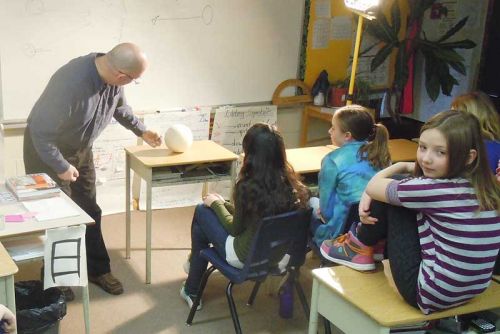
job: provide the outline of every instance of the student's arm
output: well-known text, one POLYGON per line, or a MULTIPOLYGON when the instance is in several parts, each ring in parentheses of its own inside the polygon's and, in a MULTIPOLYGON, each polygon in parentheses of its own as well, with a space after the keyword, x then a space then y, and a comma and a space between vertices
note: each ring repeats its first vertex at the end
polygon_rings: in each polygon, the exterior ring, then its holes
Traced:
POLYGON ((390 177, 396 174, 412 173, 416 164, 409 162, 399 162, 380 171, 372 177, 373 178, 369 181, 365 190, 361 197, 358 210, 361 222, 364 224, 374 224, 378 221, 376 218, 370 216, 370 207, 372 199, 387 203, 389 203, 389 199, 387 197, 387 189, 390 184, 396 181, 390 178, 390 177))
POLYGON ((238 217, 234 217, 232 213, 228 210, 226 206, 226 202, 220 199, 217 195, 213 194, 209 194, 204 200, 204 204, 209 207, 214 211, 217 216, 219 221, 224 228, 229 234, 233 236, 237 236, 243 230, 242 225, 238 217))
POLYGON ((334 194, 337 186, 337 182, 338 168, 334 161, 328 156, 323 159, 321 168, 319 174, 318 179, 320 206, 320 212, 323 214, 321 215, 329 217, 333 215, 333 207, 330 207, 331 202, 330 199, 334 194))
POLYGON ((403 174, 412 173, 414 169, 414 163, 410 162, 399 162, 380 171, 372 177, 372 178, 368 183, 365 191, 370 198, 387 203, 388 203, 388 200, 386 192, 388 185, 394 180, 390 177, 396 174, 403 174))

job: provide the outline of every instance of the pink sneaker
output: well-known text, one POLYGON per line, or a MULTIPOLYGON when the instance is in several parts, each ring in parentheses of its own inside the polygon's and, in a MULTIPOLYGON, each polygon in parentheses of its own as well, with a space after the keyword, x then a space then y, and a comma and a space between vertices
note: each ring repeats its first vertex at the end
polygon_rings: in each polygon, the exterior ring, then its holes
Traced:
MULTIPOLYGON (((380 240, 373 246, 373 257, 374 261, 381 262, 385 258, 384 254, 385 250, 386 240, 380 240)), ((353 223, 351 226, 350 230, 353 235, 357 237, 357 233, 359 228, 362 224, 361 222, 357 223, 353 223)))
POLYGON ((373 247, 373 257, 374 261, 380 262, 385 259, 384 254, 386 244, 386 240, 379 240, 373 247))
POLYGON ((373 257, 373 248, 362 244, 350 230, 349 232, 333 240, 325 240, 322 244, 320 248, 321 253, 324 257, 332 262, 344 265, 359 271, 368 271, 376 269, 373 257))

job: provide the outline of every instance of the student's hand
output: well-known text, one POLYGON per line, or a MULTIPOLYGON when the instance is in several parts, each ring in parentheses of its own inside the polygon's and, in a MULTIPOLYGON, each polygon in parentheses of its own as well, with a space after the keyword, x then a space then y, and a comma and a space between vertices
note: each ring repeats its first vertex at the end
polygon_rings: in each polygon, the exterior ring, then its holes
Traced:
POLYGON ((411 174, 414 172, 415 166, 415 162, 399 162, 395 164, 397 165, 399 170, 398 171, 397 173, 400 174, 411 174))
POLYGON ((219 200, 225 201, 224 200, 220 195, 212 193, 209 193, 203 200, 203 202, 205 206, 210 207, 213 202, 219 200))
POLYGON ((366 192, 363 192, 363 193, 360 200, 358 208, 358 212, 360 219, 363 224, 375 224, 378 220, 379 219, 370 216, 370 207, 372 199, 371 198, 366 192))
POLYGON ((5 306, 0 304, 0 320, 3 320, 4 322, 2 325, 3 330, 7 333, 14 333, 16 329, 16 322, 14 314, 6 307, 5 306))
POLYGON ((57 174, 60 179, 66 181, 75 182, 79 176, 79 173, 77 169, 72 165, 70 165, 68 169, 63 173, 57 174))
POLYGON ((160 135, 153 131, 147 130, 143 133, 142 138, 149 146, 156 147, 162 144, 162 139, 160 135))

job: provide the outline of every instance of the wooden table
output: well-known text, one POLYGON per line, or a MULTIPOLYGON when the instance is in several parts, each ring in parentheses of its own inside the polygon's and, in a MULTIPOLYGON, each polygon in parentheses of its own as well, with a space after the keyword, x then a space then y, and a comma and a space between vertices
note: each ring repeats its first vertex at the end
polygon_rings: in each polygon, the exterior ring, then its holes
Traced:
MULTIPOLYGON (((417 143, 413 141, 405 139, 390 139, 388 143, 389 150, 391 157, 392 162, 416 161, 416 155, 418 147, 417 143)), ((336 146, 332 145, 326 145, 331 149, 337 148, 336 146)))
MULTIPOLYGON (((33 218, 29 219, 21 223, 5 223, 5 229, 0 230, 0 240, 12 237, 18 238, 24 236, 44 233, 48 229, 94 223, 93 219, 75 203, 62 191, 59 195, 66 200, 68 204, 72 206, 79 214, 76 216, 67 217, 49 220, 40 222, 33 218)), ((7 214, 25 212, 27 210, 23 207, 22 202, 12 202, 12 203, 0 205, 0 214, 7 214)))
POLYGON ((16 312, 15 294, 14 285, 14 275, 18 272, 18 268, 9 255, 1 243, 0 244, 0 304, 4 304, 8 308, 15 314, 16 312))
POLYGON ((296 173, 300 174, 311 173, 318 173, 321 167, 321 162, 324 157, 333 150, 338 147, 331 145, 329 146, 320 146, 299 148, 287 149, 286 152, 288 162, 292 165, 296 173))
POLYGON ((236 176, 236 163, 238 156, 225 148, 210 140, 194 141, 192 145, 185 153, 176 153, 165 147, 152 148, 144 145, 125 148, 126 156, 126 200, 125 204, 126 212, 126 258, 130 258, 131 222, 130 202, 131 198, 130 171, 132 170, 146 182, 146 283, 151 284, 151 244, 152 222, 152 187, 180 184, 196 183, 229 179, 234 183, 236 176), (205 168, 215 164, 227 168, 227 173, 223 174, 198 175, 190 177, 187 172, 178 178, 169 176, 169 168, 175 167, 187 171, 195 167, 205 168))
POLYGON ((328 122, 330 123, 332 118, 333 114, 338 108, 328 108, 317 106, 310 104, 304 106, 301 125, 300 146, 303 147, 310 143, 330 138, 326 135, 324 138, 320 138, 316 140, 309 141, 308 138, 309 124, 310 118, 313 118, 328 122))
MULTIPOLYGON (((5 223, 5 228, 0 231, 0 240, 4 240, 24 238, 43 233, 48 229, 72 226, 76 225, 94 223, 93 219, 86 213, 64 193, 61 191, 60 196, 79 213, 76 216, 53 219, 45 221, 38 221, 34 218, 27 218, 26 221, 18 223, 5 223)), ((1 243, 0 244, 0 303, 4 303, 14 314, 16 309, 15 303, 14 280, 14 275, 19 270, 1 243)), ((26 212, 22 202, 13 202, 0 205, 0 215, 26 212)))
POLYGON ((436 312, 426 316, 406 303, 388 282, 383 270, 379 264, 376 273, 364 273, 356 271, 344 266, 314 269, 312 272, 313 276, 313 284, 311 300, 311 310, 308 334, 317 334, 318 314, 320 314, 329 320, 338 328, 346 333, 362 333, 366 334, 379 333, 389 333, 391 328, 419 323, 425 321, 493 309, 500 307, 500 284, 493 280, 487 290, 464 305, 440 312, 436 312))

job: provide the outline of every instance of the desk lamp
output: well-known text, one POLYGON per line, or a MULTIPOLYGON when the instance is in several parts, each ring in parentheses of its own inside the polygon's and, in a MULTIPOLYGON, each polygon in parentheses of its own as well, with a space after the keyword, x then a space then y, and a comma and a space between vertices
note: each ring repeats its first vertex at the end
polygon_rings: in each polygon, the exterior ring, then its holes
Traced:
POLYGON ((379 4, 380 0, 344 0, 345 6, 349 9, 355 13, 359 15, 356 36, 350 79, 349 84, 348 94, 346 100, 346 105, 352 105, 356 71, 358 60, 359 49, 361 41, 361 37, 363 26, 363 18, 370 20, 375 19, 374 10, 379 4))

